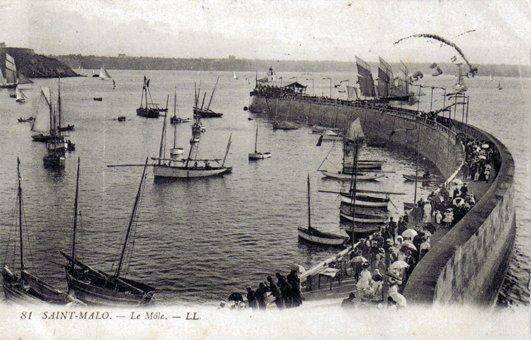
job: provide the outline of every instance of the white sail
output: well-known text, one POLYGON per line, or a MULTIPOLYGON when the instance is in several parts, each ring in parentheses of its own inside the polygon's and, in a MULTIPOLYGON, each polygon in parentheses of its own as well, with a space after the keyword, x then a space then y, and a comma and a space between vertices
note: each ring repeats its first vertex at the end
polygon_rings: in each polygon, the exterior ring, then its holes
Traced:
POLYGON ((47 87, 41 87, 41 90, 38 102, 37 103, 37 109, 32 126, 32 131, 44 133, 48 133, 50 129, 50 118, 51 96, 50 89, 47 87))
POLYGON ((346 137, 351 140, 354 141, 356 138, 361 139, 365 137, 363 132, 359 118, 356 118, 350 125, 346 137))
POLYGON ((103 67, 101 67, 99 74, 99 78, 104 79, 110 79, 112 78, 105 68, 103 67))

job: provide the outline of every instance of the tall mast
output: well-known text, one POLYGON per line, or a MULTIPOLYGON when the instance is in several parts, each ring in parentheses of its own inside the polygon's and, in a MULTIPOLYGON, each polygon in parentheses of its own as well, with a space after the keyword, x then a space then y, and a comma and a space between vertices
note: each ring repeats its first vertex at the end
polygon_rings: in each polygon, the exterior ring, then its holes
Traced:
POLYGON ((225 162, 229 152, 231 144, 232 132, 229 137, 228 143, 226 149, 226 150, 221 166, 224 167, 225 162))
POLYGON ((353 168, 353 169, 350 192, 352 197, 352 219, 353 217, 352 224, 352 241, 353 245, 355 244, 354 231, 355 225, 356 201, 357 172, 358 150, 358 136, 356 136, 355 143, 355 152, 353 162, 354 167, 353 168))
POLYGON ((308 172, 307 179, 307 196, 308 214, 308 230, 312 229, 311 224, 311 204, 310 185, 310 179, 309 174, 308 172))
POLYGON ((72 247, 71 264, 71 268, 74 269, 76 252, 75 249, 76 242, 76 238, 78 214, 78 206, 79 186, 80 164, 80 158, 78 157, 77 171, 76 180, 76 189, 75 193, 74 210, 73 232, 72 247))
MULTIPOLYGON (((160 165, 161 163, 161 159, 163 158, 164 154, 165 135, 166 129, 167 111, 166 112, 164 115, 163 124, 162 130, 160 143, 158 164, 160 165)), ((168 107, 168 105, 169 95, 167 95, 166 106, 166 110, 168 107)))
POLYGON ((419 137, 419 131, 418 122, 417 124, 417 135, 416 148, 415 167, 415 178, 414 195, 414 199, 413 204, 416 204, 417 192, 417 184, 418 178, 417 180, 418 174, 418 155, 419 137))
POLYGON ((144 95, 146 83, 146 78, 144 75, 143 85, 141 95, 141 102, 140 107, 144 106, 143 105, 144 95))
POLYGON ((60 76, 58 79, 58 104, 57 102, 58 110, 58 127, 61 127, 61 112, 62 108, 61 97, 61 93, 60 76))
POLYGON ((119 277, 122 266, 125 253, 132 225, 134 221, 136 214, 141 193, 141 191, 145 175, 148 162, 148 158, 146 158, 141 179, 135 199, 133 209, 128 225, 122 250, 120 257, 118 266, 115 274, 115 278, 119 277))
POLYGON ((254 152, 257 153, 257 146, 258 130, 258 123, 256 126, 255 142, 255 148, 254 152))
MULTIPOLYGON (((177 125, 175 122, 174 127, 174 131, 173 146, 174 150, 176 148, 176 144, 177 130, 177 125)), ((176 88, 175 86, 174 99, 174 117, 176 117, 177 96, 176 93, 176 88)))
POLYGON ((19 230, 20 252, 20 271, 22 272, 25 268, 24 269, 23 250, 23 245, 22 224, 22 191, 21 184, 20 165, 20 161, 18 157, 17 158, 17 166, 18 188, 18 193, 17 191, 18 199, 19 230))
POLYGON ((211 96, 208 103, 207 108, 207 110, 209 110, 214 94, 219 80, 219 76, 218 76, 214 87, 212 91, 211 96))

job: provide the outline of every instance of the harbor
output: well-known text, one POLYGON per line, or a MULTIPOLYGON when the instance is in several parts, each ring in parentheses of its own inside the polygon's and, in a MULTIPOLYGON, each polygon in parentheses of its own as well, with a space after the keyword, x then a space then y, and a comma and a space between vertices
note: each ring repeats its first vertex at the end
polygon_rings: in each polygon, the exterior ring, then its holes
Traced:
MULTIPOLYGON (((143 241, 135 244, 136 256, 158 256, 164 265, 155 277, 144 272, 142 262, 138 262, 131 275, 157 288, 156 301, 204 301, 224 299, 232 292, 243 289, 247 282, 258 281, 279 270, 286 271, 296 264, 308 269, 334 255, 338 251, 297 244, 297 228, 306 226, 306 191, 305 176, 309 174, 313 190, 313 222, 321 231, 338 233, 340 198, 336 195, 317 192, 348 190, 348 183, 324 180, 317 170, 326 157, 329 169, 336 171, 341 168, 342 148, 325 143, 320 147, 314 146, 318 139, 309 126, 290 131, 274 131, 267 117, 259 115, 249 122, 242 107, 250 104, 248 94, 254 87, 244 82, 236 82, 229 72, 220 76, 219 105, 226 114, 220 119, 205 121, 206 133, 201 136, 201 154, 216 158, 226 150, 218 141, 226 141, 228 133, 233 133, 233 147, 226 160, 235 170, 225 177, 187 183, 147 180, 143 202, 158 202, 143 207, 139 221, 155 221, 139 228, 143 241), (272 159, 250 164, 247 155, 252 152, 256 141, 257 125, 259 129, 260 149, 271 151, 272 159), (203 285, 196 278, 198 272, 212 270, 212 265, 220 271, 217 281, 210 276, 203 285), (219 261, 220 248, 232 245, 238 245, 228 256, 232 261, 219 261), (242 97, 224 99, 222 89, 227 87, 239 89, 242 97), (162 244, 161 239, 148 236, 162 234, 172 242, 162 244), (251 192, 262 192, 266 194, 249 201, 251 192), (205 288, 217 282, 219 289, 212 290, 205 288), (261 259, 249 266, 251 258, 261 259), (172 280, 177 270, 179 280, 172 280), (202 208, 189 210, 193 205, 202 208), (155 248, 163 252, 152 253, 155 248)), ((7 125, 19 131, 14 139, 21 154, 34 155, 34 159, 22 157, 23 171, 38 182, 28 186, 32 196, 48 191, 59 192, 65 203, 54 206, 61 211, 59 220, 50 220, 42 226, 54 232, 45 244, 31 244, 38 250, 37 254, 56 253, 70 242, 70 232, 76 157, 88 158, 81 187, 101 188, 82 196, 83 206, 79 223, 79 251, 87 263, 102 264, 101 260, 118 255, 120 245, 115 231, 106 230, 104 219, 127 222, 130 200, 117 201, 116 197, 134 197, 134 186, 123 183, 137 183, 141 167, 108 168, 109 164, 142 163, 142 157, 159 154, 163 119, 147 120, 142 117, 134 118, 135 102, 137 91, 127 91, 127 79, 133 78, 131 87, 142 83, 145 72, 111 71, 120 86, 113 90, 110 83, 106 92, 100 89, 101 80, 86 78, 61 79, 63 110, 77 129, 70 134, 76 143, 76 152, 66 157, 65 169, 57 172, 45 170, 41 165, 43 147, 27 140, 31 133, 15 120, 16 115, 31 116, 31 111, 21 112, 20 106, 12 105, 14 117, 2 116, 7 125), (94 242, 103 242, 112 246, 92 253, 83 240, 88 238, 94 242), (120 125, 111 119, 118 114, 128 116, 127 121, 120 125), (91 99, 96 96, 105 98, 101 107, 91 99), (122 107, 124 102, 132 102, 131 107, 122 107), (89 226, 91 233, 84 231, 89 226), (121 212, 117 217, 114 210, 121 212)), ((413 182, 405 180, 403 175, 415 173, 415 158, 413 153, 397 149, 365 146, 360 151, 360 159, 384 159, 382 177, 373 183, 361 181, 357 189, 391 190, 405 193, 392 198, 389 217, 403 215, 403 203, 413 201, 413 182)), ((174 84, 171 75, 149 74, 161 102, 166 100, 164 93, 178 92, 179 116, 192 117, 190 102, 194 103, 194 83, 198 80, 190 75, 184 82, 174 84)), ((64 289, 64 271, 53 263, 36 258, 47 280, 55 286, 64 289)), ((192 135, 191 124, 177 124, 178 145, 187 146, 192 135)), ((427 197, 437 184, 418 183, 418 196, 427 197)), ((438 172, 431 162, 421 156, 419 162, 421 171, 438 172)), ((167 150, 173 145, 172 127, 167 121, 167 150)), ((40 221, 37 213, 46 207, 47 203, 31 210, 34 221, 40 221)), ((42 85, 55 85, 53 80, 38 80, 35 87, 42 85)), ((218 75, 205 75, 205 82, 215 83, 218 75)), ((347 285, 342 285, 337 297, 344 296, 347 285)), ((186 72, 178 72, 178 79, 186 78, 186 72)), ((31 98, 38 97, 39 92, 30 90, 31 98)), ((30 198, 25 204, 33 205, 30 198)))

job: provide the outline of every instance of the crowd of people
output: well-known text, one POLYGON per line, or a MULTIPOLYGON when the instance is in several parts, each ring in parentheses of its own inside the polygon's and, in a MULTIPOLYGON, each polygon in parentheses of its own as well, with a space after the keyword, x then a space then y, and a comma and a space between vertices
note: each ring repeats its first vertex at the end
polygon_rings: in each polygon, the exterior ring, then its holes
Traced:
MULTIPOLYGON (((303 301, 301 290, 301 284, 297 270, 292 269, 289 274, 285 276, 278 272, 275 275, 275 280, 271 276, 267 276, 266 281, 259 283, 257 288, 253 290, 250 286, 246 288, 246 300, 241 293, 232 293, 227 300, 231 303, 231 308, 240 308, 247 307, 254 309, 265 310, 268 306, 273 306, 279 309, 299 307, 303 301)), ((223 308, 225 305, 225 301, 220 304, 223 308)))
POLYGON ((466 160, 464 168, 464 177, 473 181, 483 181, 488 182, 491 180, 493 172, 498 167, 497 164, 499 164, 498 155, 494 150, 491 142, 485 141, 478 141, 472 138, 468 138, 464 141, 466 156, 466 160))

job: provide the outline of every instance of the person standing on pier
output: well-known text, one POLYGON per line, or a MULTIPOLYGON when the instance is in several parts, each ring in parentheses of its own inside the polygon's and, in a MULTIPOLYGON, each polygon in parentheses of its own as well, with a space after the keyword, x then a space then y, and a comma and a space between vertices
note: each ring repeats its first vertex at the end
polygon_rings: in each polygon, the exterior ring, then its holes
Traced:
POLYGON ((278 287, 274 282, 271 276, 267 276, 267 278, 266 278, 268 282, 269 288, 272 294, 275 299, 274 301, 276 305, 279 309, 282 309, 283 308, 283 304, 282 297, 280 291, 278 287))
POLYGON ((255 295, 255 292, 250 288, 252 287, 247 287, 247 300, 250 308, 255 309, 257 308, 257 303, 255 295))
POLYGON ((284 276, 277 272, 275 275, 277 279, 277 285, 280 290, 281 296, 283 303, 283 304, 286 308, 290 308, 292 303, 290 302, 292 301, 291 294, 291 288, 286 279, 284 276))
POLYGON ((287 279, 288 283, 291 287, 292 307, 297 307, 301 305, 302 303, 302 296, 300 288, 300 281, 296 271, 292 269, 290 273, 287 277, 287 279))

